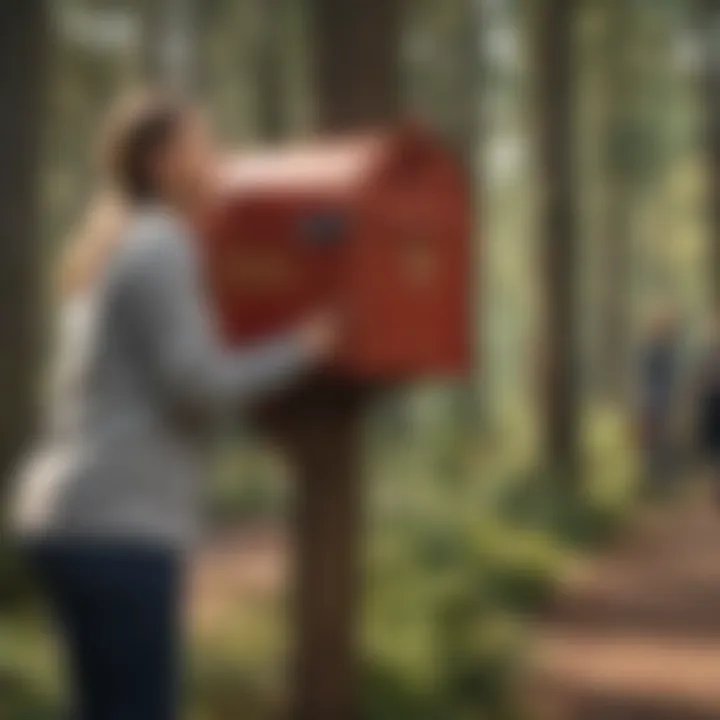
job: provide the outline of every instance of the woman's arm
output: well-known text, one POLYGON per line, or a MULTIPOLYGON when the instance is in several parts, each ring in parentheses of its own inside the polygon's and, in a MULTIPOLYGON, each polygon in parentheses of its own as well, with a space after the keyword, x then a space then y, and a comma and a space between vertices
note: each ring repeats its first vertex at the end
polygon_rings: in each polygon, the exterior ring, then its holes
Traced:
POLYGON ((256 346, 235 351, 224 348, 217 335, 202 283, 199 263, 193 242, 177 223, 168 218, 144 228, 142 236, 137 238, 128 267, 127 299, 129 332, 138 346, 136 354, 144 366, 145 375, 164 399, 173 406, 214 415, 234 411, 237 406, 262 394, 282 387, 308 370, 323 354, 299 331, 256 346))

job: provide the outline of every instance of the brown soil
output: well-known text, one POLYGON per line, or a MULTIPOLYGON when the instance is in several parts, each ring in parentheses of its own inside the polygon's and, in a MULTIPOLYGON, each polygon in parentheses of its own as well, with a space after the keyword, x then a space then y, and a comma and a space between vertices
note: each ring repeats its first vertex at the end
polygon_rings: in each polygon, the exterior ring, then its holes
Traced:
POLYGON ((555 605, 537 629, 528 682, 528 720, 720 720, 720 510, 705 497, 696 497, 650 511, 607 556, 577 567, 563 585, 555 605))

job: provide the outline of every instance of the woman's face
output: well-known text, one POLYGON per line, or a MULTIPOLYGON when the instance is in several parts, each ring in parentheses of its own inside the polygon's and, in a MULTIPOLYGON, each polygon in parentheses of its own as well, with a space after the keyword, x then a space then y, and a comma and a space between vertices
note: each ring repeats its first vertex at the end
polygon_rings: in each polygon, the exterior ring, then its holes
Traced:
POLYGON ((207 121, 199 112, 194 111, 187 114, 180 123, 173 136, 158 159, 157 169, 161 189, 168 199, 192 208, 204 202, 212 188, 213 180, 216 175, 218 153, 213 136, 207 121))

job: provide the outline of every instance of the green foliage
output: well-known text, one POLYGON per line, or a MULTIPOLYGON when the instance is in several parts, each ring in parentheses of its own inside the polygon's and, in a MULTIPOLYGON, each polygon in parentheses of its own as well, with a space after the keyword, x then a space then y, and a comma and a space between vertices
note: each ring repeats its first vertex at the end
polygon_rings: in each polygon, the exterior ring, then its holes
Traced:
POLYGON ((246 519, 280 519, 286 506, 288 485, 287 478, 287 471, 277 453, 272 452, 272 448, 253 442, 248 437, 243 441, 235 441, 226 443, 217 454, 211 490, 211 516, 214 527, 241 523, 246 519))
POLYGON ((624 415, 612 410, 600 409, 590 416, 585 435, 585 451, 584 460, 585 482, 578 493, 563 492, 551 478, 534 468, 519 473, 506 484, 500 501, 503 508, 503 514, 517 522, 539 529, 550 528, 567 542, 586 547, 600 544, 615 532, 631 511, 638 493, 640 475, 632 434, 624 415))
POLYGON ((283 704, 283 684, 281 655, 278 649, 278 624, 274 616, 260 621, 254 617, 252 624, 240 622, 233 626, 224 628, 222 636, 202 640, 197 645, 191 668, 191 701, 194 720, 230 720, 241 717, 250 720, 268 720, 279 717, 283 704))
POLYGON ((0 623, 0 679, 1 717, 5 720, 43 720, 56 714, 60 696, 58 684, 57 659, 49 642, 47 630, 36 621, 30 622, 14 616, 5 616, 0 623))
MULTIPOLYGON (((588 427, 588 464, 594 467, 585 493, 573 498, 559 498, 551 482, 543 483, 536 473, 515 470, 494 481, 480 474, 486 467, 476 454, 455 446, 454 456, 467 459, 450 485, 442 475, 418 475, 419 467, 435 468, 431 458, 444 456, 447 438, 433 450, 420 452, 424 462, 412 463, 412 452, 404 455, 410 476, 400 480, 395 463, 389 463, 392 475, 379 476, 383 489, 368 560, 366 620, 367 661, 365 718, 381 720, 394 715, 423 718, 500 717, 511 716, 512 684, 521 665, 525 642, 524 619, 546 606, 567 559, 584 543, 604 541, 619 525, 631 507, 636 476, 630 448, 620 422, 608 413, 598 415, 588 427), (407 483, 404 506, 394 505, 387 485, 407 483)), ((501 471, 494 455, 495 470, 504 473, 515 464, 510 455, 501 471)))

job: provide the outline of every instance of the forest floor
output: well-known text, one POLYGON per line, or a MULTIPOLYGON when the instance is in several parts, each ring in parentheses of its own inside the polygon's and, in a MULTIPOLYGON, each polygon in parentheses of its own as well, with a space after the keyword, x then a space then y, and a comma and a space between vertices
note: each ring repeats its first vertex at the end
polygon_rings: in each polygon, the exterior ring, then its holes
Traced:
POLYGON ((529 720, 720 720, 720 507, 710 499, 708 490, 693 488, 688 496, 647 510, 633 527, 602 557, 580 564, 565 581, 550 611, 542 620, 533 639, 528 688, 529 720))
POLYGON ((281 525, 256 523, 233 532, 224 533, 209 543, 199 554, 192 575, 191 600, 191 620, 194 628, 198 633, 220 627, 227 621, 252 611, 257 605, 274 600, 283 595, 287 588, 291 561, 291 545, 287 533, 281 525))
MULTIPOLYGON (((529 680, 523 688, 528 701, 528 720, 720 720, 720 509, 705 488, 692 488, 686 496, 648 509, 600 556, 578 562, 561 584, 554 603, 532 631, 529 680)), ((192 620, 198 632, 224 627, 229 618, 253 614, 255 608, 285 594, 291 573, 292 545, 286 531, 274 524, 258 524, 216 539, 200 556, 194 578, 192 620)))

